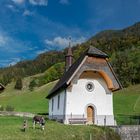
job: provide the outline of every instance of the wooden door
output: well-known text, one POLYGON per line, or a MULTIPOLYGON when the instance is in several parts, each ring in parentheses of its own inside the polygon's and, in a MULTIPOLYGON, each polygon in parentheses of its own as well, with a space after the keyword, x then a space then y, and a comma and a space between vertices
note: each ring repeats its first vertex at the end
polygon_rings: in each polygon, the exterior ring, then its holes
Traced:
POLYGON ((87 118, 88 122, 93 123, 94 123, 94 108, 92 106, 88 106, 87 111, 87 118))

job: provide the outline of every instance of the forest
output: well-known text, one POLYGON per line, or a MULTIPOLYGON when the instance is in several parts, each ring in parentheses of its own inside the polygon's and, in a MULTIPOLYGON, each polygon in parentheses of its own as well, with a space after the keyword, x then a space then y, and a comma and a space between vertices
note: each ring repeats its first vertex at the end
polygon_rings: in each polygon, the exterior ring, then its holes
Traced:
MULTIPOLYGON (((72 47, 74 57, 74 61, 91 45, 103 51, 108 54, 109 58, 109 60, 114 69, 116 73, 118 78, 124 87, 126 87, 130 85, 134 85, 140 83, 140 73, 139 75, 140 67, 140 22, 135 24, 134 25, 121 30, 109 30, 103 31, 90 38, 89 40, 81 44, 72 47)), ((59 79, 62 75, 64 71, 64 67, 65 57, 67 51, 67 47, 66 49, 59 51, 51 51, 43 53, 36 57, 34 60, 24 61, 19 62, 15 65, 3 68, 0 68, 0 83, 6 85, 14 80, 18 80, 19 78, 23 78, 29 76, 31 76, 36 74, 43 73, 41 76, 34 78, 34 79, 30 84, 34 86, 40 86, 49 82, 59 79)))

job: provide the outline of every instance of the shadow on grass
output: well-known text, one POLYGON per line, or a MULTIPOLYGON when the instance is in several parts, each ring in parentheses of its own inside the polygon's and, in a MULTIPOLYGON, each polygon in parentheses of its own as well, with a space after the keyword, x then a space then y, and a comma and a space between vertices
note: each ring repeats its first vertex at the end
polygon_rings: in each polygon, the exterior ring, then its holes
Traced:
POLYGON ((39 115, 48 116, 50 114, 48 113, 36 113, 39 115))
POLYGON ((122 125, 139 125, 140 123, 140 115, 129 115, 117 114, 115 117, 116 121, 117 119, 117 124, 122 125))

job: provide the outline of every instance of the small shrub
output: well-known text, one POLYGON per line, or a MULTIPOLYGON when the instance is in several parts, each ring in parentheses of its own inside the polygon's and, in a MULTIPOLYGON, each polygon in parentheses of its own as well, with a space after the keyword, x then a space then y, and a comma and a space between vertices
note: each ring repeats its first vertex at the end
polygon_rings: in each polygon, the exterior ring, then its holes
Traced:
POLYGON ((4 107, 0 105, 0 111, 4 111, 4 107))
POLYGON ((16 80, 15 89, 22 90, 23 85, 22 80, 23 79, 19 78, 16 80))
POLYGON ((14 107, 13 107, 9 105, 7 105, 5 109, 7 111, 14 111, 14 107))
POLYGON ((29 86, 29 90, 32 91, 35 89, 33 88, 37 86, 37 83, 35 79, 34 79, 30 82, 29 86))

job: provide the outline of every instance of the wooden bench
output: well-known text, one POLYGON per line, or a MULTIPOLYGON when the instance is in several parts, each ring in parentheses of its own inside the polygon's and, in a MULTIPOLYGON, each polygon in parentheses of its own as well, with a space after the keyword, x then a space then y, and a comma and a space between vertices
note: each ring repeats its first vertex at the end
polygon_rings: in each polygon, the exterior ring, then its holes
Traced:
POLYGON ((86 118, 69 118, 69 123, 72 124, 86 124, 87 120, 86 118))

